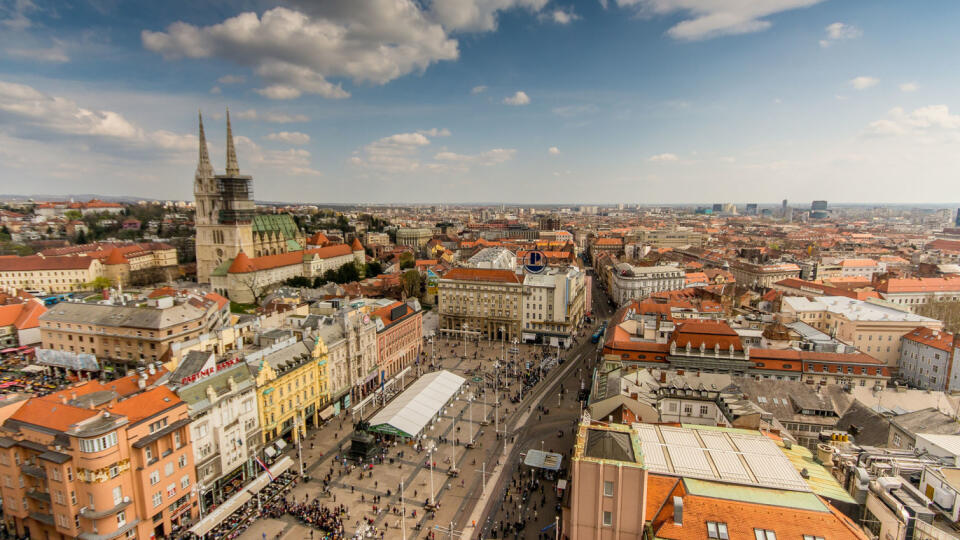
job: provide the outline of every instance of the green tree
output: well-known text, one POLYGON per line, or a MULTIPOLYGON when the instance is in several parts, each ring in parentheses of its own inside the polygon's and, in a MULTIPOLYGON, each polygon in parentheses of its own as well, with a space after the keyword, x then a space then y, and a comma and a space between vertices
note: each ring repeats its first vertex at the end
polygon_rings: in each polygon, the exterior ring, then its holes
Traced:
POLYGON ((352 263, 348 263, 341 266, 337 271, 337 283, 350 283, 360 279, 360 270, 356 264, 352 263))
POLYGON ((366 264, 364 275, 367 277, 374 277, 381 274, 383 270, 382 264, 378 261, 372 261, 366 264))
POLYGON ((401 286, 405 297, 419 297, 420 295, 422 282, 420 274, 417 270, 408 270, 401 275, 401 286))
POLYGON ((98 276, 90 282, 85 284, 87 288, 95 290, 102 290, 108 288, 112 286, 112 281, 108 278, 104 276, 98 276))
POLYGON ((312 286, 312 282, 309 277, 300 276, 297 276, 286 279, 284 282, 284 285, 295 287, 299 287, 308 288, 312 286))
POLYGON ((313 288, 318 288, 323 287, 326 283, 326 282, 322 276, 318 276, 314 278, 313 283, 313 288))
POLYGON ((81 211, 75 210, 69 210, 64 213, 64 217, 65 217, 70 220, 77 220, 81 219, 82 215, 81 211))
POLYGON ((405 252, 401 254, 399 259, 400 263, 400 269, 403 270, 413 268, 415 265, 415 258, 413 253, 409 252, 405 252))
POLYGON ((87 239, 86 234, 83 229, 80 229, 75 239, 75 244, 81 245, 87 243, 87 239))

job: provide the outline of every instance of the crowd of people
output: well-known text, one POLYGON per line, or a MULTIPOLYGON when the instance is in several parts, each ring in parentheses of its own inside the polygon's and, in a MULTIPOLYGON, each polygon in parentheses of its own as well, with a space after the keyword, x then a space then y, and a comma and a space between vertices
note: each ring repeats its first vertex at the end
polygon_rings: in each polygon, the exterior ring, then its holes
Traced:
MULTIPOLYGON (((261 509, 270 507, 275 501, 284 499, 297 483, 297 476, 291 471, 286 471, 280 475, 273 481, 265 486, 260 492, 218 524, 203 537, 208 540, 231 540, 237 538, 258 519, 262 516, 261 509)), ((186 531, 180 538, 184 540, 196 540, 200 537, 186 531)), ((210 508, 208 512, 214 509, 210 508)))

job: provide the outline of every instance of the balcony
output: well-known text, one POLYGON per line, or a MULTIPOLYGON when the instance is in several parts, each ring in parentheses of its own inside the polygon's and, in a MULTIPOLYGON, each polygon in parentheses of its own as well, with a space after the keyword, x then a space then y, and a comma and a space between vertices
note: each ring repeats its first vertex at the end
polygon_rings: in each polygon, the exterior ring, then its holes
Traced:
POLYGON ((55 523, 53 515, 48 513, 30 512, 29 515, 30 518, 35 520, 46 524, 53 527, 55 523))
POLYGON ((32 477, 45 480, 47 477, 44 468, 31 464, 27 463, 23 463, 19 466, 22 473, 32 477))
POLYGON ((51 497, 49 493, 39 491, 35 489, 31 489, 26 492, 26 497, 33 499, 40 502, 45 503, 49 505, 51 501, 51 497))
POLYGON ((124 497, 124 499, 118 504, 111 508, 105 510, 97 511, 88 507, 81 508, 80 513, 81 517, 92 520, 100 519, 117 513, 129 506, 133 501, 128 497, 124 497))

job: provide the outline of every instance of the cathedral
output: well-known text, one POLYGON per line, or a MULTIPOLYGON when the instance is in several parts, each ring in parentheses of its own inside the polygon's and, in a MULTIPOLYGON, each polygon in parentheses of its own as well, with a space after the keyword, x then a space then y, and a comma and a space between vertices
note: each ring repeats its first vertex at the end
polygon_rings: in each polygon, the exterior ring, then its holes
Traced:
POLYGON ((221 272, 226 270, 234 259, 242 252, 248 257, 258 257, 303 251, 304 235, 289 214, 256 214, 252 188, 252 176, 240 174, 229 115, 227 110, 226 168, 224 174, 216 174, 210 161, 201 115, 199 121, 199 159, 194 183, 196 242, 197 278, 199 283, 210 283, 211 277, 218 268, 222 267, 221 272))

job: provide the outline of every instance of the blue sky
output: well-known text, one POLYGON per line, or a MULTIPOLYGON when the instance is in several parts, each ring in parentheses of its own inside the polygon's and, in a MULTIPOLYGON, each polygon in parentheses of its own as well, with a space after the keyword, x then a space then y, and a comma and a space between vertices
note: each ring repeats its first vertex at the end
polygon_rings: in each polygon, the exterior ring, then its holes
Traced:
POLYGON ((224 109, 230 108, 242 172, 254 175, 257 199, 314 202, 453 202, 598 203, 767 202, 820 199, 842 202, 940 202, 953 200, 960 162, 960 104, 956 103, 959 3, 951 1, 809 0, 327 0, 323 2, 161 2, 0 0, 0 192, 125 194, 161 198, 190 198, 196 159, 196 112, 202 110, 216 170, 223 170, 224 109))

